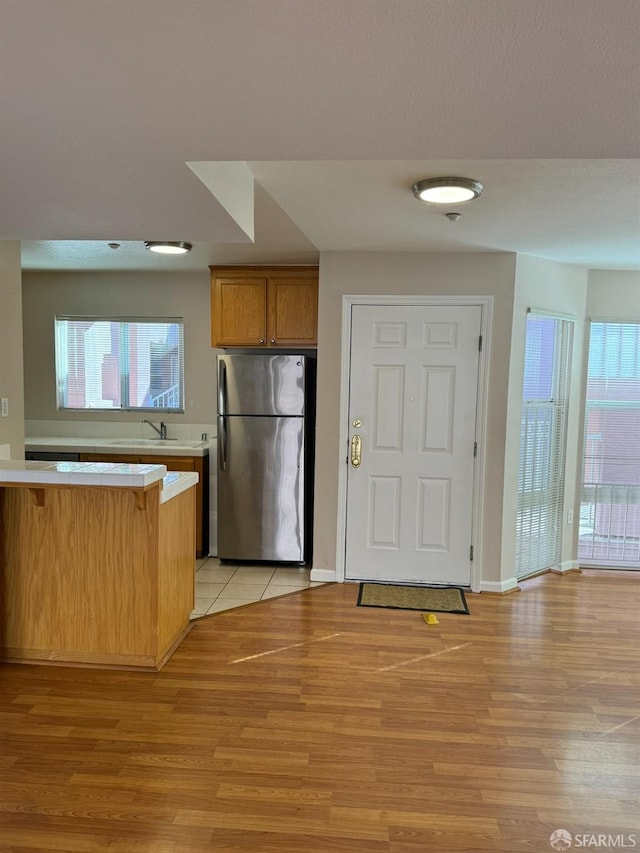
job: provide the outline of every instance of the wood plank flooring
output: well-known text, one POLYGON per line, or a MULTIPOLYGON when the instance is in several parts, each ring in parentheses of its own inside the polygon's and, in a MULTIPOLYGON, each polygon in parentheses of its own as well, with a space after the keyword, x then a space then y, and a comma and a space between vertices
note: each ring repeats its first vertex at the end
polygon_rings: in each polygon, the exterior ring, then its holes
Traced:
POLYGON ((11 665, 0 665, 0 852, 95 853, 414 853, 460 851, 550 851, 549 838, 555 829, 612 837, 607 850, 640 843, 640 573, 586 572, 564 576, 548 574, 525 582, 521 593, 508 596, 467 595, 471 615, 438 614, 439 625, 427 626, 418 612, 356 607, 357 585, 327 585, 200 620, 162 672, 155 674, 11 665))

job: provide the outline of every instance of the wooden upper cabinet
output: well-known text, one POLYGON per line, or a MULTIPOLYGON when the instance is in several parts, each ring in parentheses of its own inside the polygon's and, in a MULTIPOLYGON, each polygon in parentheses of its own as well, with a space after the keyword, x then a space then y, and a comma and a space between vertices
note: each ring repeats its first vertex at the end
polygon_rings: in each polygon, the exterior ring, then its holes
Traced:
POLYGON ((271 346, 315 346, 317 342, 317 322, 318 282, 317 272, 313 278, 301 279, 291 279, 284 276, 268 280, 268 320, 267 324, 269 338, 267 343, 271 346))
POLYGON ((211 267, 212 347, 315 347, 317 342, 318 271, 317 267, 211 267))
POLYGON ((262 277, 229 277, 225 275, 217 276, 212 272, 212 345, 220 347, 237 346, 265 346, 267 342, 267 323, 266 319, 267 295, 267 279, 262 277))

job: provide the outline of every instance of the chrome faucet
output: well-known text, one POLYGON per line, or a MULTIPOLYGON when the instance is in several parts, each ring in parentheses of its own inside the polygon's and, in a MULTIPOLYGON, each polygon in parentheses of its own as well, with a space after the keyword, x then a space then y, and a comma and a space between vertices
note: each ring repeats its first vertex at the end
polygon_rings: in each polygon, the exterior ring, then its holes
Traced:
POLYGON ((160 437, 160 439, 165 440, 167 439, 167 433, 166 424, 161 421, 159 428, 153 424, 150 420, 142 419, 142 423, 145 423, 151 426, 154 430, 160 437))

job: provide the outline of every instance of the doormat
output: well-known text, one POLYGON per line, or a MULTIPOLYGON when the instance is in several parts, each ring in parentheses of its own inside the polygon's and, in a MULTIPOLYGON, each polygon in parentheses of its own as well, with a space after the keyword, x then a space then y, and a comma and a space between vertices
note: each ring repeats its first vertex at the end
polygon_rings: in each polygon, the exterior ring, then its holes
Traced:
POLYGON ((444 612, 469 614, 467 603, 462 589, 455 587, 435 587, 392 585, 376 583, 361 583, 357 603, 360 606, 438 612, 444 612))

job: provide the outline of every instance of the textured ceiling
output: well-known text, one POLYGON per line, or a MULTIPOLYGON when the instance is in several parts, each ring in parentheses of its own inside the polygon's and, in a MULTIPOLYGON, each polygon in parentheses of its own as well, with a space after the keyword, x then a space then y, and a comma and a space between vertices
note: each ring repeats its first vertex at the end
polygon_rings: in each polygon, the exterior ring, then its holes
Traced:
POLYGON ((310 262, 322 250, 369 249, 396 251, 517 251, 597 268, 640 268, 640 2, 631 0, 318 0, 0 0, 0 65, 2 133, 0 139, 0 239, 22 239, 25 268, 205 268, 209 262, 310 262), (247 161, 257 180, 254 243, 186 163, 247 161), (454 224, 410 196, 411 182, 449 168, 485 182, 485 193, 454 224), (187 258, 157 259, 140 247, 144 239, 190 240, 196 247, 187 258), (105 247, 114 239, 123 245, 116 252, 105 247))

